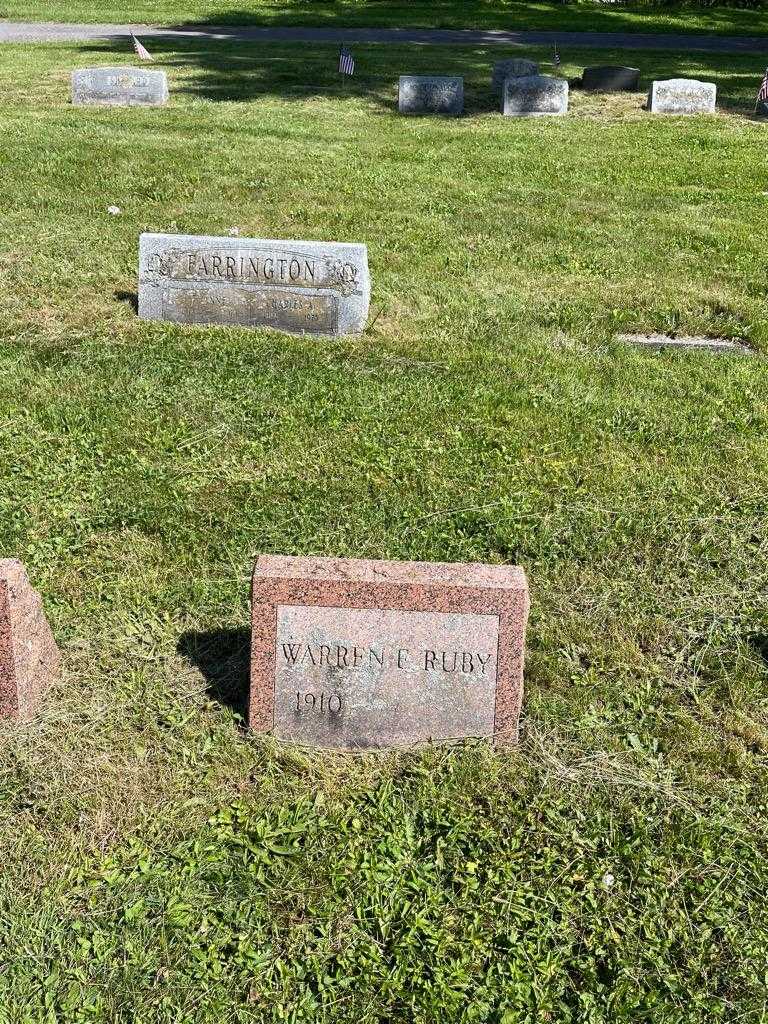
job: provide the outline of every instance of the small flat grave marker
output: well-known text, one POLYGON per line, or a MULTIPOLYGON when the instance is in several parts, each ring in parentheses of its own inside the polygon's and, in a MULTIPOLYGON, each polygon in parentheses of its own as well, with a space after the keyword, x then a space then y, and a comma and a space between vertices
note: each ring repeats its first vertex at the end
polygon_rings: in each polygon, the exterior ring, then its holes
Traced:
POLYGON ((89 105, 106 106, 164 106, 168 100, 168 90, 167 77, 164 71, 141 68, 124 67, 101 67, 76 70, 72 72, 72 103, 77 106, 89 105))
POLYGON ((716 84, 690 79, 654 80, 649 92, 647 108, 651 113, 685 115, 704 113, 714 113, 716 109, 716 84))
POLYGON ((193 324, 211 324, 273 328, 295 334, 338 335, 363 331, 371 297, 366 245, 333 242, 295 241, 161 234, 143 234, 140 239, 139 270, 139 318, 193 324))
POLYGON ((674 336, 659 334, 644 335, 640 334, 625 333, 615 336, 618 341, 635 346, 659 351, 667 349, 676 350, 702 350, 710 352, 726 354, 730 353, 748 355, 753 354, 753 350, 741 342, 731 339, 697 336, 674 336))
POLYGON ((59 673, 59 652, 44 613, 39 595, 32 587, 23 564, 15 559, 0 559, 0 718, 30 719, 37 710, 44 692, 59 673))
POLYGON ((427 113, 457 116, 463 113, 464 105, 464 77, 432 76, 401 76, 399 80, 398 105, 400 114, 418 114, 427 113))
POLYGON ((505 116, 528 117, 564 115, 568 109, 569 86, 567 80, 554 77, 537 75, 524 77, 508 78, 504 81, 502 111, 505 116))
POLYGON ((271 731, 281 740, 325 748, 352 749, 394 747, 475 737, 513 743, 517 738, 523 679, 523 649, 529 602, 526 578, 520 567, 321 558, 298 558, 264 555, 257 558, 252 585, 252 659, 249 726, 256 732, 271 731))

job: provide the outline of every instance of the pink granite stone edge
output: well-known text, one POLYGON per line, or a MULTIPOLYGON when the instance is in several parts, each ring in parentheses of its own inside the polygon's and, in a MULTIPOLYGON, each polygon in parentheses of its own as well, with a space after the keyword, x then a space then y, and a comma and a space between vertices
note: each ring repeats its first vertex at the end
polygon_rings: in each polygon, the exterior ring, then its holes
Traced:
POLYGON ((60 653, 44 613, 40 596, 32 586, 22 562, 12 559, 2 559, 0 563, 0 717, 13 718, 26 721, 32 718, 38 709, 43 695, 52 681, 58 676, 60 667, 60 653))
POLYGON ((340 558, 313 556, 301 557, 277 555, 259 555, 253 575, 266 578, 282 578, 305 580, 351 581, 410 585, 415 584, 441 586, 478 586, 506 588, 525 585, 525 576, 521 566, 491 565, 484 563, 459 563, 340 558))
POLYGON ((499 744, 517 743, 519 718, 522 702, 525 635, 530 604, 526 576, 521 568, 514 566, 513 584, 505 588, 497 586, 445 586, 436 580, 432 583, 364 582, 358 579, 305 579, 298 574, 294 577, 264 575, 260 570, 261 557, 255 565, 252 586, 252 632, 249 725, 253 732, 270 732, 274 722, 275 655, 278 605, 294 605, 356 609, 483 614, 497 614, 499 618, 499 642, 493 740, 499 744))

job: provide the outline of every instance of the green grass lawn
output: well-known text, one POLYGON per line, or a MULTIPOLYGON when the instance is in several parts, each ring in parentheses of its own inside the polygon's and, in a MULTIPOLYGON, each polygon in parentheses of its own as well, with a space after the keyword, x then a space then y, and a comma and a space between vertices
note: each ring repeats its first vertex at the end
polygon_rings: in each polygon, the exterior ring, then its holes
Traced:
POLYGON ((684 7, 672 3, 653 10, 643 5, 613 5, 586 0, 565 4, 551 0, 528 2, 521 0, 324 0, 215 0, 99 0, 0 0, 0 17, 15 19, 105 22, 187 23, 281 25, 436 27, 521 30, 663 32, 695 32, 754 35, 768 34, 768 10, 748 10, 718 5, 708 8, 684 7))
MULTIPOLYGON (((496 49, 357 47, 358 77, 341 84, 333 70, 336 47, 156 49, 172 81, 167 110, 72 109, 67 100, 70 69, 131 58, 96 47, 3 48, 0 255, 0 554, 22 557, 41 592, 64 655, 64 677, 34 724, 0 730, 0 1022, 171 1024, 236 1022, 700 1024, 765 1021, 768 859, 768 444, 765 125, 748 116, 762 69, 755 60, 642 54, 642 79, 688 73, 718 82, 722 109, 715 117, 657 119, 641 110, 643 96, 572 96, 572 115, 559 120, 503 120, 487 90, 496 49), (495 753, 484 745, 365 757, 304 753, 246 735, 238 716, 246 683, 249 571, 258 552, 521 563, 528 572, 533 599, 520 749, 495 753), (257 331, 139 322, 133 308, 140 231, 223 233, 235 225, 245 235, 367 242, 373 280, 372 327, 359 338, 304 339, 257 331), (394 113, 395 81, 403 70, 465 73, 469 117, 401 119, 394 113), (757 354, 746 358, 635 352, 612 341, 617 329, 718 334, 745 339, 757 354)), ((573 77, 591 54, 567 52, 563 72, 573 77)))

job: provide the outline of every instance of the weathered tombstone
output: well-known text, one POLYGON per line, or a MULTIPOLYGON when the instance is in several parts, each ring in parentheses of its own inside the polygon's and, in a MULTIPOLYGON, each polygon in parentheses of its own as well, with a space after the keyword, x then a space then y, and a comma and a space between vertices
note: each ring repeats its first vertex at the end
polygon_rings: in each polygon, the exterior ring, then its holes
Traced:
POLYGON ((581 81, 582 87, 586 90, 605 92, 634 91, 639 90, 639 69, 635 68, 619 66, 596 66, 584 68, 581 81))
POLYGON ((33 716, 48 685, 59 675, 59 652, 43 611, 41 599, 32 587, 23 564, 15 559, 0 559, 0 717, 27 720, 33 716))
POLYGON ((500 95, 505 80, 510 77, 538 76, 539 72, 539 65, 535 62, 521 58, 514 58, 494 63, 492 81, 492 88, 495 95, 500 95))
POLYGON ((505 116, 541 116, 562 115, 568 112, 569 83, 564 79, 541 75, 505 79, 503 90, 502 111, 505 116))
POLYGON ((162 71, 125 67, 100 67, 76 70, 72 72, 72 104, 77 105, 122 106, 162 106, 168 102, 168 89, 166 73, 162 71))
POLYGON ((165 234, 141 234, 139 265, 139 316, 143 319, 195 324, 269 327, 296 334, 338 335, 363 331, 371 298, 366 245, 332 242, 292 241, 165 234))
POLYGON ((522 568, 510 566, 386 561, 263 555, 256 560, 252 590, 252 657, 249 725, 256 732, 272 731, 278 739, 318 747, 346 749, 377 748, 474 737, 516 742, 522 697, 524 641, 529 604, 527 582, 522 568))
POLYGON ((652 113, 687 115, 701 113, 714 113, 716 108, 716 84, 689 79, 672 79, 654 81, 649 92, 647 108, 652 113))
POLYGON ((401 114, 433 113, 455 116, 462 114, 464 107, 464 85, 462 77, 433 76, 401 76, 399 80, 399 92, 398 109, 401 114))

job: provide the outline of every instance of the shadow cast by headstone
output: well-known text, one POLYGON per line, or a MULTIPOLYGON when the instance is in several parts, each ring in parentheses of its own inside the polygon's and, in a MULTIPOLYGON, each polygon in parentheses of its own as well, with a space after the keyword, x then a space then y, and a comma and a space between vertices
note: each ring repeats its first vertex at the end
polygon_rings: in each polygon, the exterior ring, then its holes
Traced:
POLYGON ((749 637, 749 644, 755 652, 762 660, 768 669, 768 634, 756 634, 749 637))
POLYGON ((117 290, 113 293, 116 301, 125 303, 131 306, 135 314, 138 314, 138 294, 134 291, 117 290))
POLYGON ((178 652, 198 668, 206 680, 208 696, 217 703, 230 708, 245 721, 247 721, 249 689, 251 632, 248 628, 230 629, 206 631, 189 631, 182 635, 177 646, 178 652))

